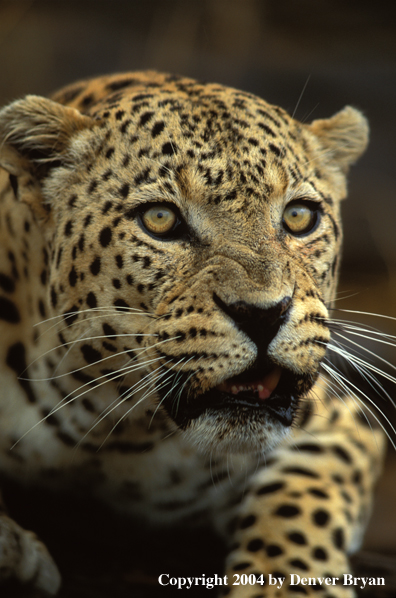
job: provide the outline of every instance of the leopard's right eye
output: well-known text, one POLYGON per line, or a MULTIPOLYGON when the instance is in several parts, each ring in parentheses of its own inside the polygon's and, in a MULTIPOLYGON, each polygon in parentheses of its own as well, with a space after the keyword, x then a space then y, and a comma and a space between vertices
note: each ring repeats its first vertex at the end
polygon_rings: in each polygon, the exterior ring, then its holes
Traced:
POLYGON ((150 234, 155 237, 167 240, 173 239, 178 235, 180 225, 182 221, 176 208, 171 207, 169 204, 163 204, 157 203, 140 212, 140 221, 143 229, 150 234))

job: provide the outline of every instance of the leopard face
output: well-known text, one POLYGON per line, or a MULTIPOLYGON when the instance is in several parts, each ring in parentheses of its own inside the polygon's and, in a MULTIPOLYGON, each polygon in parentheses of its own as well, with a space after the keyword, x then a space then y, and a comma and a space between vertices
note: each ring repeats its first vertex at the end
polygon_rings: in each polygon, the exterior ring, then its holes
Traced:
POLYGON ((362 114, 348 107, 330 119, 304 125, 255 96, 217 85, 202 85, 194 80, 151 73, 95 79, 63 90, 52 101, 31 96, 4 109, 0 124, 8 141, 1 163, 10 173, 19 199, 30 204, 44 236, 49 258, 46 288, 49 315, 62 324, 55 328, 62 372, 80 372, 80 378, 87 386, 93 380, 106 382, 106 391, 99 400, 113 402, 125 417, 162 413, 170 424, 203 450, 225 452, 261 452, 277 444, 289 431, 306 396, 316 380, 329 338, 328 309, 334 297, 341 240, 339 205, 346 193, 345 176, 350 164, 362 153, 367 141, 367 124, 362 114))

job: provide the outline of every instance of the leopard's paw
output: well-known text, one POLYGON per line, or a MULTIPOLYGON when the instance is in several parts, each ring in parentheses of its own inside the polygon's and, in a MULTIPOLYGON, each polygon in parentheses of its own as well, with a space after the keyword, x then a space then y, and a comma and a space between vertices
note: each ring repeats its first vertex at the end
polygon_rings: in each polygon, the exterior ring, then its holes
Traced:
POLYGON ((5 515, 0 515, 0 582, 13 578, 24 584, 30 584, 36 588, 50 595, 56 595, 61 585, 61 577, 57 567, 45 546, 34 533, 25 530, 9 517, 5 515))

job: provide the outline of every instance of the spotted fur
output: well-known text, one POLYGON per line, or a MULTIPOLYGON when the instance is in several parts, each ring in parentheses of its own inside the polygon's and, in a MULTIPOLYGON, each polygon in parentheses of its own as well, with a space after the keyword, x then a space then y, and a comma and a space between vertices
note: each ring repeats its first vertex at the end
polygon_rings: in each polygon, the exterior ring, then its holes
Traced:
MULTIPOLYGON (((92 494, 121 511, 156 524, 212 525, 230 544, 224 571, 275 575, 340 576, 349 571, 347 555, 358 548, 370 510, 372 489, 380 468, 383 440, 380 431, 370 429, 351 396, 338 398, 319 371, 330 337, 328 310, 334 300, 342 235, 339 208, 346 193, 346 172, 367 146, 368 127, 364 116, 349 106, 329 119, 302 125, 281 109, 245 92, 183 78, 149 72, 102 77, 69 86, 49 99, 29 95, 0 111, 1 154, 0 217, 0 314, 1 336, 0 464, 2 475, 58 489, 88 486, 92 494), (286 207, 296 205, 311 215, 313 225, 294 235, 286 221, 286 207), (176 224, 166 235, 158 235, 144 224, 151 207, 157 207, 159 220, 170 210, 176 224)), ((3 514, 0 518, 0 576, 13 576, 56 595, 60 582, 59 572, 41 541, 3 514)), ((289 596, 296 592, 286 582, 281 590, 265 585, 222 588, 232 597, 289 596)), ((352 588, 339 586, 322 588, 325 598, 355 596, 352 588)), ((300 595, 312 595, 313 587, 299 587, 300 595)))

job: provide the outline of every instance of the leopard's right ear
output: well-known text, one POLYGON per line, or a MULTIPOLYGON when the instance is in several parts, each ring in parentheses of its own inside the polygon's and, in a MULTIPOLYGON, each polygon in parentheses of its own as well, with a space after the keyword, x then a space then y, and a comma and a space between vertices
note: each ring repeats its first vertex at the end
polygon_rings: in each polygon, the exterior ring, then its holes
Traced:
POLYGON ((93 127, 94 120, 82 114, 76 109, 64 106, 56 102, 40 96, 29 95, 22 99, 15 101, 0 111, 0 165, 12 175, 19 176, 27 170, 37 178, 42 178, 51 167, 61 164, 68 160, 68 149, 73 136, 84 129, 93 127))
POLYGON ((347 106, 330 118, 317 120, 313 121, 308 127, 319 139, 323 146, 327 151, 328 159, 337 165, 344 173, 348 172, 350 166, 360 157, 367 147, 369 136, 369 127, 368 122, 364 115, 358 110, 350 106, 347 106))

